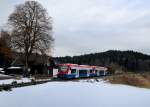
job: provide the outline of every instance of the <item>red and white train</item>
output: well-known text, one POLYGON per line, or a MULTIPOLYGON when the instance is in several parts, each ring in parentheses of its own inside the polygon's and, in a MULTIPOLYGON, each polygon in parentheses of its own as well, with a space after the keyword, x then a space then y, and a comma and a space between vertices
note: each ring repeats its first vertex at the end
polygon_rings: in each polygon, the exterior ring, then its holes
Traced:
POLYGON ((58 66, 58 70, 57 77, 60 78, 64 78, 69 79, 74 78, 89 77, 103 76, 107 75, 108 72, 106 67, 92 66, 86 65, 70 64, 59 64, 58 66))

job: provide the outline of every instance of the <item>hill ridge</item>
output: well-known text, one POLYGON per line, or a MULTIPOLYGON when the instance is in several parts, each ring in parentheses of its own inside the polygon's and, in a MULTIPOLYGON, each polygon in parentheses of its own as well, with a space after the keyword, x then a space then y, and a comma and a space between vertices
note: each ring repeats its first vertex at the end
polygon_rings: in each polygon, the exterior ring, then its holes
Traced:
POLYGON ((144 54, 140 52, 138 52, 131 50, 124 51, 116 50, 108 50, 108 51, 96 53, 87 54, 83 55, 75 56, 55 57, 54 60, 59 63, 70 63, 85 64, 90 65, 105 66, 109 67, 113 65, 118 66, 118 68, 120 68, 124 70, 139 71, 150 71, 150 55, 144 54))

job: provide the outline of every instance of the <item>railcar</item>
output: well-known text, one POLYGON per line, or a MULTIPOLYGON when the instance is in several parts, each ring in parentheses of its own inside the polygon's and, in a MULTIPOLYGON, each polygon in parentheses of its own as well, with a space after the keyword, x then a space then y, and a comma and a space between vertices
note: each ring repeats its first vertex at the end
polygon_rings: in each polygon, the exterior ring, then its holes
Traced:
POLYGON ((107 69, 106 67, 92 66, 86 65, 70 64, 59 64, 58 67, 58 72, 57 77, 60 78, 66 79, 79 78, 90 77, 103 76, 107 75, 107 69))

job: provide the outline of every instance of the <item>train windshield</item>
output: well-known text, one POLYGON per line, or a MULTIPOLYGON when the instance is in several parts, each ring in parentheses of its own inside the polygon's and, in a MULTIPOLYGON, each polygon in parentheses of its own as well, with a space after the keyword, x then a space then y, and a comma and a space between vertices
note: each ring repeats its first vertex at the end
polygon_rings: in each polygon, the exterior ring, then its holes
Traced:
POLYGON ((59 66, 59 71, 67 71, 68 67, 66 66, 59 66))

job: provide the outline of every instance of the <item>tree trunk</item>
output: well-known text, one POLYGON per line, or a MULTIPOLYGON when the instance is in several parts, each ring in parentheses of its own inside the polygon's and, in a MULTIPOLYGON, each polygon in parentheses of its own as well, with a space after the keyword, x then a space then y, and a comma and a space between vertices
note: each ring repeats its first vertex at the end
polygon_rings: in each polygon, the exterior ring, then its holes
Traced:
POLYGON ((29 72, 28 71, 28 62, 29 58, 27 54, 25 56, 25 67, 24 76, 27 76, 29 72))

